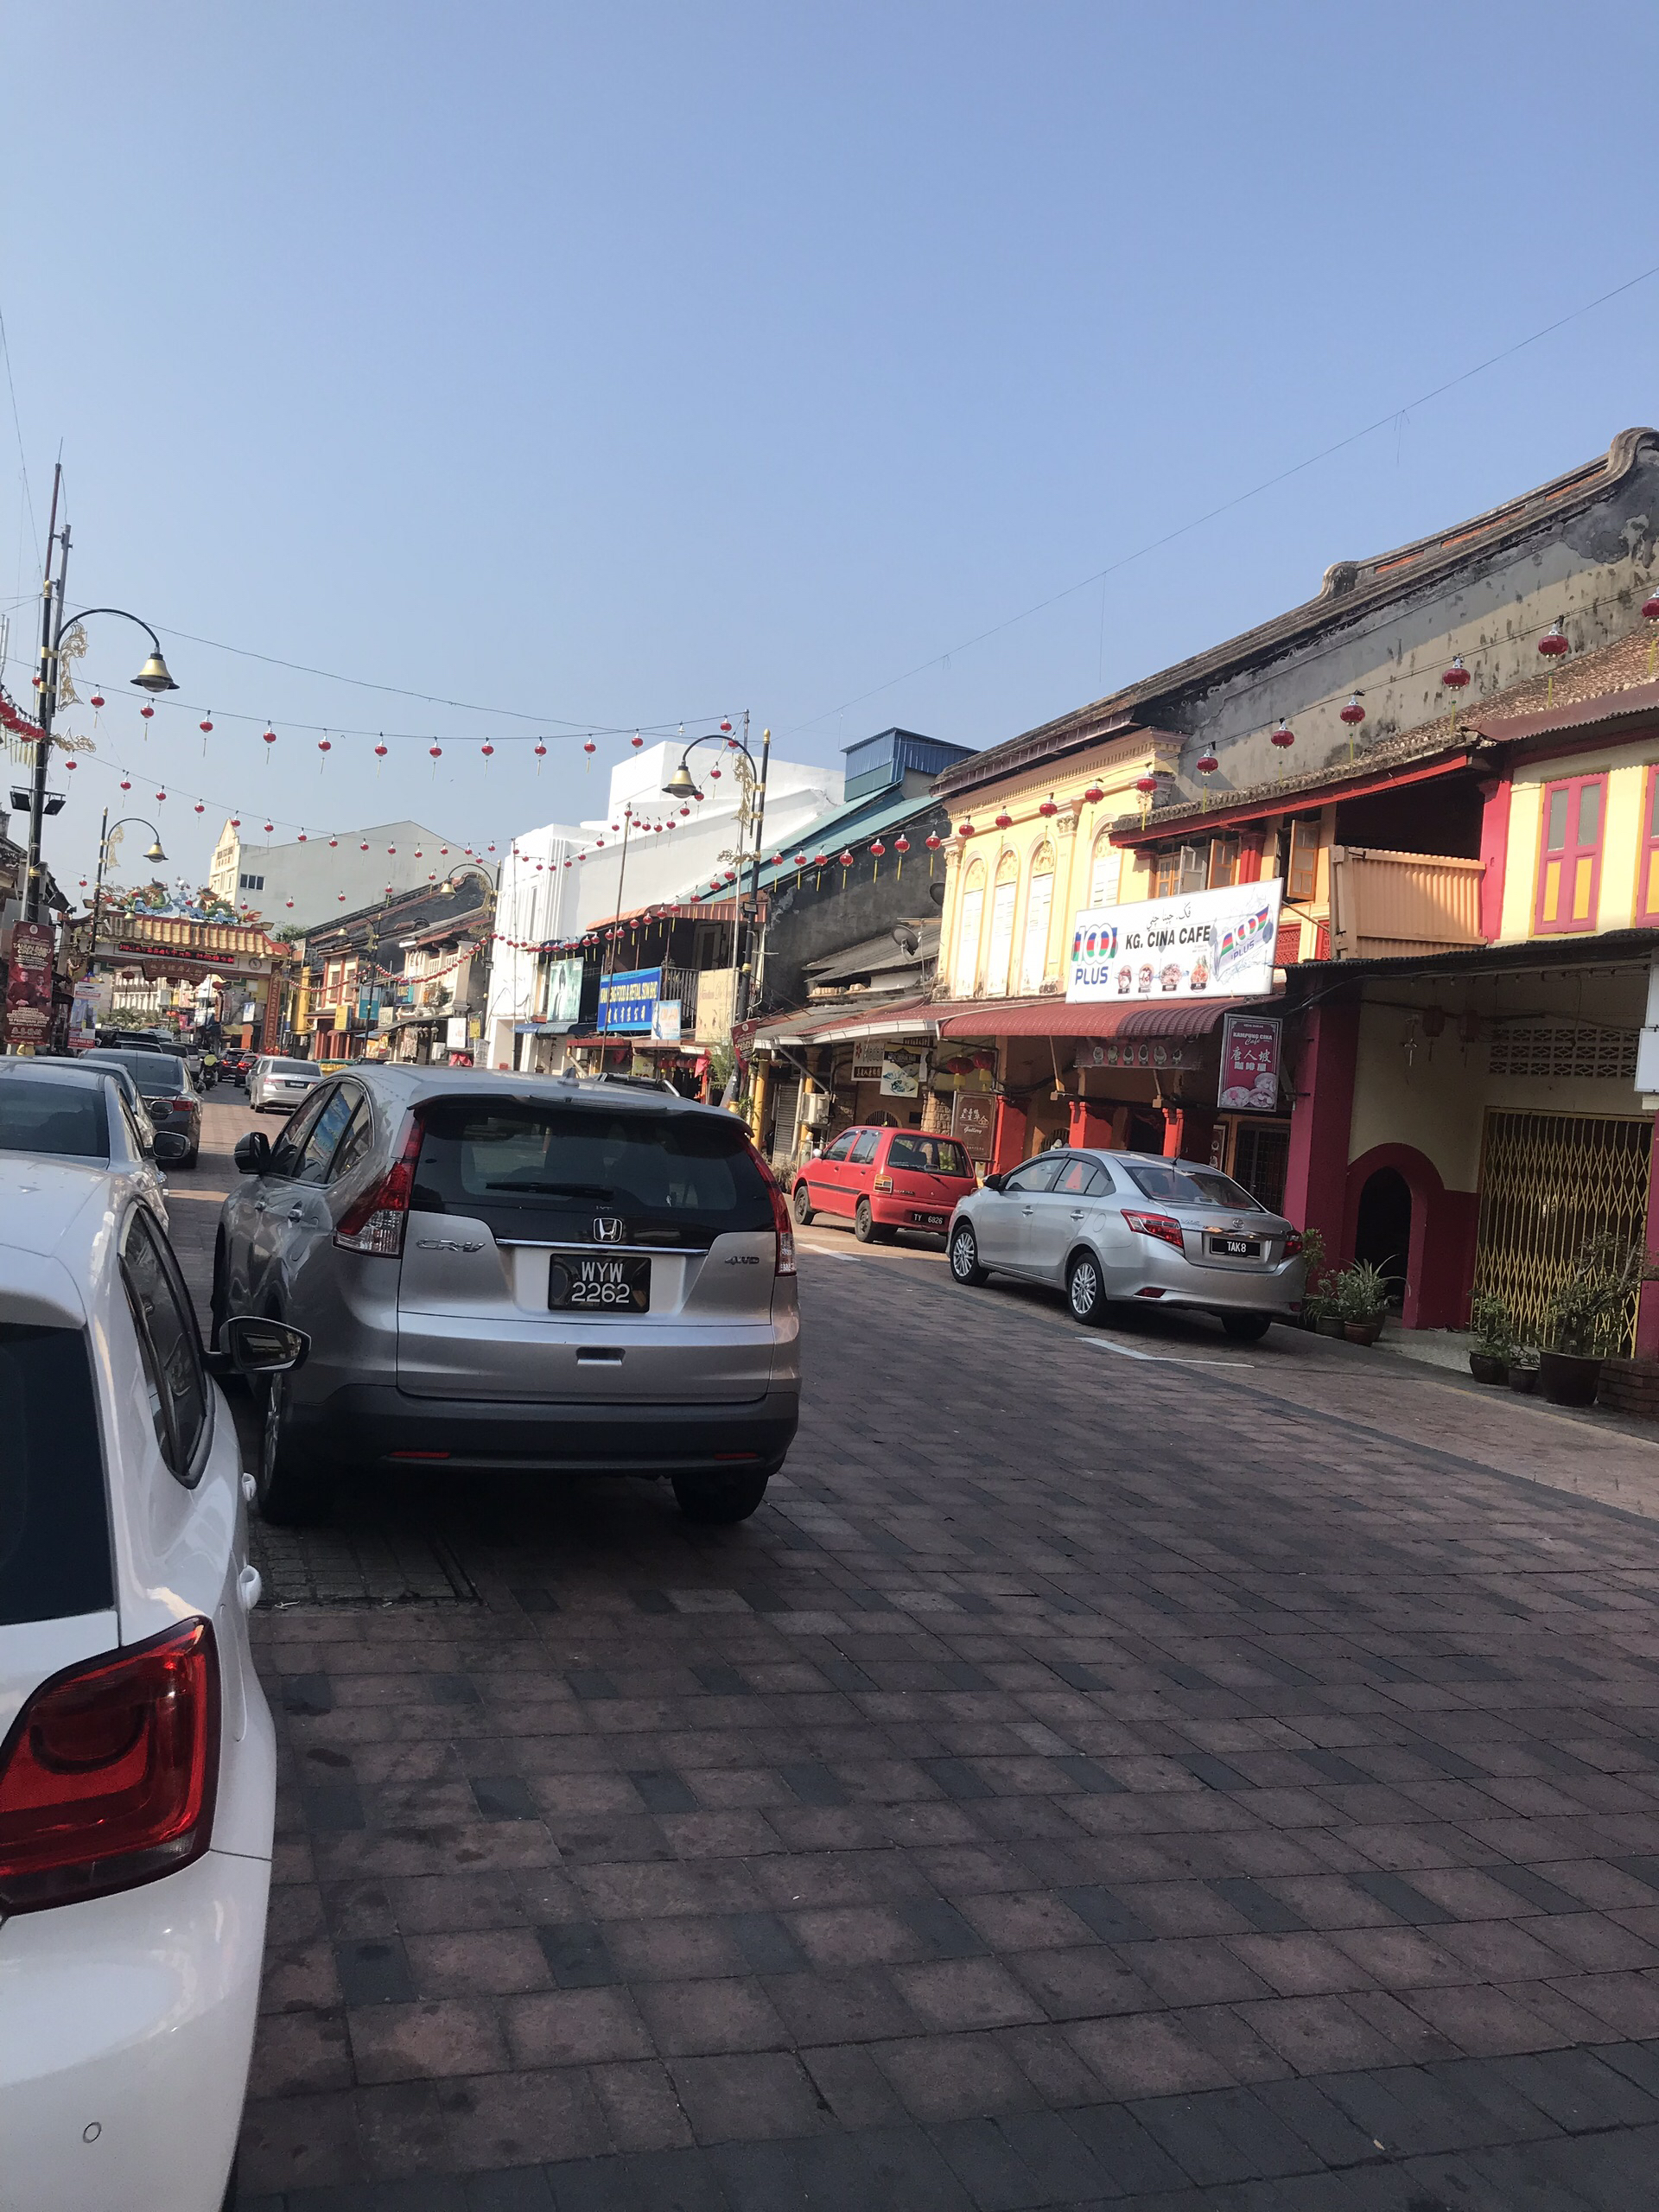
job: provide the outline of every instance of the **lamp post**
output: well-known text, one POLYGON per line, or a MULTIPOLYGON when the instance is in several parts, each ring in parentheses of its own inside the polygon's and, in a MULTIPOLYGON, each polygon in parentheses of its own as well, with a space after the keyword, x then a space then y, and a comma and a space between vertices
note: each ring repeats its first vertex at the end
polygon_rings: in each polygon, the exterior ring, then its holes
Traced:
POLYGON ((130 823, 151 829, 153 842, 143 857, 148 863, 165 862, 166 859, 156 825, 143 817, 123 817, 111 825, 106 807, 103 813, 88 944, 86 972, 89 976, 95 973, 103 882, 113 846, 121 830, 130 823))
POLYGON ((720 731, 693 740, 684 749, 678 766, 663 789, 665 795, 678 798, 700 797, 689 767, 690 755, 698 746, 717 741, 740 755, 745 766, 739 772, 745 793, 740 807, 739 874, 740 880, 737 973, 734 1009, 734 1027, 747 1020, 761 952, 757 921, 759 908, 759 875, 761 861, 771 734, 770 728, 763 729, 759 767, 747 743, 750 715, 743 713, 743 736, 720 731), (747 887, 741 885, 746 862, 742 851, 743 832, 753 824, 753 852, 747 859, 747 887))
POLYGON ((56 521, 60 493, 61 464, 55 470, 42 599, 42 611, 37 687, 39 729, 30 797, 29 847, 22 918, 32 922, 40 919, 41 889, 41 835, 53 723, 60 690, 62 642, 66 632, 94 615, 114 615, 135 623, 149 635, 153 651, 132 681, 137 687, 154 695, 178 689, 167 668, 156 633, 148 624, 124 610, 112 607, 91 607, 66 620, 64 612, 70 529, 67 522, 60 531, 56 521), (58 550, 58 572, 54 581, 51 573, 54 547, 58 550))

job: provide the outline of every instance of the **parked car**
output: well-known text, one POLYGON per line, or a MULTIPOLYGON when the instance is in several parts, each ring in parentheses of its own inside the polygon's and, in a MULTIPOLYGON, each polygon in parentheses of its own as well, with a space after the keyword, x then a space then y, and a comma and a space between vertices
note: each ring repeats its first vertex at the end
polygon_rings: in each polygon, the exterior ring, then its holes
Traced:
POLYGON ((130 1184, 166 1227, 168 1217, 161 1164, 182 1159, 188 1148, 181 1135, 156 1132, 142 1106, 130 1104, 122 1087, 122 1071, 49 1059, 0 1058, 0 1152, 45 1155, 105 1167, 130 1184))
POLYGON ((255 1061, 248 1078, 249 1104, 257 1114, 274 1110, 288 1113, 293 1109, 321 1079, 323 1072, 315 1062, 262 1055, 255 1061))
POLYGON ((957 1202, 978 1187, 973 1166, 963 1146, 957 1140, 915 1131, 868 1126, 843 1130, 819 1157, 805 1163, 797 1173, 792 1193, 795 1218, 805 1227, 820 1213, 850 1218, 859 1241, 889 1241, 901 1228, 944 1235, 957 1202))
MULTIPOLYGON (((9 2212, 133 2212, 137 2206, 219 2212, 231 2177, 252 2048, 272 1852, 276 1768, 272 1722, 251 1662, 245 1622, 260 1583, 246 1560, 245 1507, 233 1423, 199 1342, 191 1301, 167 1237, 125 1176, 53 1160, 0 1158, 0 1412, 6 1435, 0 1586, 0 2192, 9 2212)), ((219 1366, 291 1363, 305 1348, 295 1332, 254 1323, 230 1334, 219 1366)))
POLYGON ((185 1136, 188 1148, 180 1164, 188 1167, 196 1165, 200 1145, 202 1097, 183 1060, 175 1055, 130 1048, 114 1049, 99 1047, 79 1055, 78 1065, 119 1067, 130 1075, 146 1103, 146 1109, 158 1133, 163 1130, 185 1136))
POLYGON ((1064 1290, 1077 1320, 1102 1325, 1116 1300, 1194 1308, 1215 1314, 1230 1337, 1248 1341, 1262 1338, 1274 1319, 1290 1319, 1299 1310, 1306 1272, 1301 1235, 1286 1218, 1269 1211, 1232 1179, 1198 1163, 1117 1152, 1056 1150, 1039 1155, 1007 1173, 995 1174, 956 1208, 947 1242, 952 1274, 961 1285, 980 1284, 993 1271, 1042 1281, 1064 1290))
POLYGON ((242 1179, 223 1206, 213 1271, 213 1316, 279 1316, 308 1332, 315 1347, 303 1374, 283 1378, 266 1392, 257 1496, 270 1521, 296 1522, 321 1513, 348 1465, 439 1467, 465 1478, 492 1468, 667 1477, 690 1518, 729 1523, 755 1510, 796 1433, 799 1390, 794 1238, 785 1198, 736 1117, 664 1094, 559 1078, 382 1064, 343 1071, 321 1083, 275 1142, 251 1131, 234 1148, 242 1179))

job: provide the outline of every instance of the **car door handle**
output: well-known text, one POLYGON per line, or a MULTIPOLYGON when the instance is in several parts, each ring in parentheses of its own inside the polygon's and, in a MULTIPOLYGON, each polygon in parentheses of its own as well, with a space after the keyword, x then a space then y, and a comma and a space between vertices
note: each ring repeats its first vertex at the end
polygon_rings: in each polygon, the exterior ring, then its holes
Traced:
POLYGON ((1027 1205, 1022 1209, 1022 1213, 1026 1217, 1029 1217, 1034 1213, 1034 1209, 1031 1205, 1027 1205))
POLYGON ((1084 1210, 1081 1208, 1070 1210, 1070 1217, 1074 1221, 1083 1219, 1084 1210))
POLYGON ((253 1210, 256 1213, 264 1214, 267 1210, 267 1202, 263 1198, 253 1202, 253 1210))
POLYGON ((298 1224, 305 1217, 303 1206, 296 1205, 289 1209, 285 1217, 289 1224, 298 1224))

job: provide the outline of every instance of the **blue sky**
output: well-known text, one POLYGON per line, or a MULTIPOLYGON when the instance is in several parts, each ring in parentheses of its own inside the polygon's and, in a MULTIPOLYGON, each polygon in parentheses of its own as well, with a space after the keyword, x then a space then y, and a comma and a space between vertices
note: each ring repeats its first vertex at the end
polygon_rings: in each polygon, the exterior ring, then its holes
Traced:
POLYGON ((0 387, 0 601, 33 593, 53 460, 62 448, 73 531, 72 598, 126 605, 162 627, 181 693, 138 734, 136 633, 100 625, 88 660, 111 703, 48 851, 72 882, 90 860, 117 759, 135 770, 130 806, 164 787, 168 849, 198 879, 223 811, 327 830, 412 811, 466 842, 596 810, 603 783, 580 766, 588 724, 649 728, 750 708, 789 757, 818 759, 893 721, 971 745, 992 743, 1313 595, 1324 569, 1475 512, 1603 449, 1619 428, 1659 419, 1659 276, 1421 408, 1414 397, 1659 262, 1645 137, 1624 88, 1656 80, 1659 16, 1637 6, 938 6, 191 5, 64 4, 7 11, 0 38, 9 175, 0 201, 0 288, 34 510, 0 387), (1028 619, 965 643, 1380 417, 1388 427, 1028 619), (191 639, 531 715, 518 724, 295 673, 191 639), (378 779, 365 730, 405 731, 378 779), (543 772, 513 732, 550 743, 543 772))

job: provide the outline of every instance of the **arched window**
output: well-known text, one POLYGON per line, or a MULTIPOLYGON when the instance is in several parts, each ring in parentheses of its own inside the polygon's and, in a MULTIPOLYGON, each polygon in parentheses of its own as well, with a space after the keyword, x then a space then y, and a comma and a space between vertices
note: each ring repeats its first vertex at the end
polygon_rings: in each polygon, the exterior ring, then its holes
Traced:
POLYGON ((1027 898, 1020 988, 1023 993, 1039 992, 1046 978, 1055 875, 1055 855, 1052 846, 1046 842, 1039 847, 1032 861, 1027 898))
POLYGON ((1008 988, 1020 863, 1014 852, 1005 852, 998 865, 992 901, 985 989, 988 996, 1006 995, 1008 988))
POLYGON ((1110 843, 1110 829, 1103 829, 1096 836, 1092 851, 1087 902, 1090 908, 1111 906, 1119 901, 1122 854, 1110 843))
POLYGON ((958 904, 952 990, 957 997, 971 998, 975 993, 985 889, 985 864, 976 857, 967 868, 958 904))

